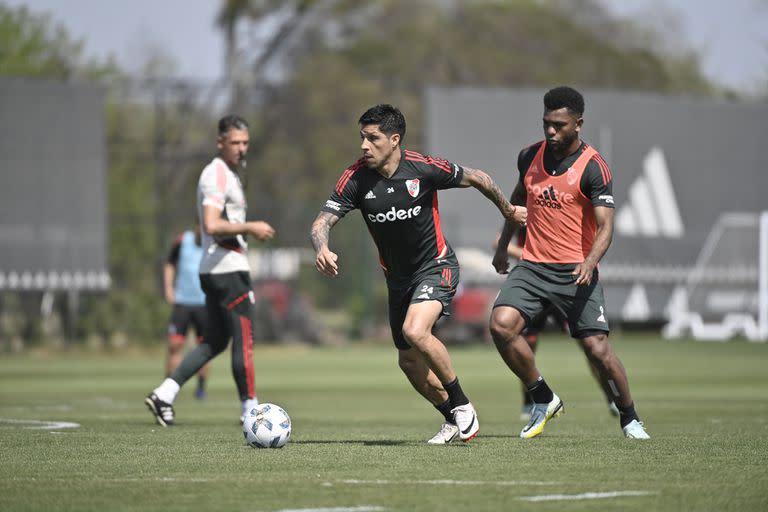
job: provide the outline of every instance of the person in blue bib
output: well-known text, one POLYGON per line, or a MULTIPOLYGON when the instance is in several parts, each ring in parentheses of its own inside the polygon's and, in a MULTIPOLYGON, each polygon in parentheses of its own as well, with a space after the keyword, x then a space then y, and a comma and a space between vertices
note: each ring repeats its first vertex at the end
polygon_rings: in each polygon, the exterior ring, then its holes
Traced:
MULTIPOLYGON (((205 304, 205 294, 201 287, 198 271, 203 252, 201 244, 200 227, 196 221, 194 230, 186 230, 175 239, 163 268, 164 293, 165 300, 173 307, 167 330, 168 348, 165 367, 165 377, 169 376, 181 362, 184 348, 190 329, 194 329, 197 342, 201 342, 208 320, 205 304)), ((206 396, 206 382, 210 369, 210 362, 201 368, 198 373, 198 384, 194 396, 202 401, 206 396)))

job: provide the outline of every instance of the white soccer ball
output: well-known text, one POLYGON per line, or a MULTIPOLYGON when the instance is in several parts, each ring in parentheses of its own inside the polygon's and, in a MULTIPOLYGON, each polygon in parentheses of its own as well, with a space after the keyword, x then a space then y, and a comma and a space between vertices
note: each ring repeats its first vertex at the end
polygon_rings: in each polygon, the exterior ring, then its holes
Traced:
POLYGON ((280 448, 286 444, 290 438, 292 427, 290 418, 284 409, 274 404, 268 403, 261 403, 249 411, 246 415, 243 424, 243 432, 246 442, 251 446, 255 448, 280 448))

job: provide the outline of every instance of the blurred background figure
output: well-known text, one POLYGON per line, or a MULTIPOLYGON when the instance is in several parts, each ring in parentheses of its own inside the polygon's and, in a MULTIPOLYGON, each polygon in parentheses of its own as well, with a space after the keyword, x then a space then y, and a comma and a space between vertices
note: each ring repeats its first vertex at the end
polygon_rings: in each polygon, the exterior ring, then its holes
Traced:
MULTIPOLYGON (((198 271, 203 253, 199 223, 196 219, 193 230, 186 230, 175 239, 163 268, 163 280, 165 300, 172 308, 171 316, 168 323, 167 332, 168 347, 165 368, 165 377, 169 376, 181 362, 184 349, 189 333, 193 328, 198 345, 201 341, 208 321, 205 305, 205 294, 201 287, 198 271)), ((210 369, 210 363, 206 363, 198 372, 198 382, 194 397, 201 400, 206 397, 206 382, 210 369)))
POLYGON ((176 369, 146 397, 145 403, 159 425, 166 427, 175 424, 174 402, 182 386, 209 361, 224 351, 232 340, 231 367, 241 405, 240 423, 243 424, 245 413, 258 404, 255 387, 255 374, 253 362, 253 327, 256 315, 254 295, 251 282, 246 235, 261 241, 271 240, 275 234, 274 228, 265 221, 246 221, 247 203, 244 192, 244 176, 246 165, 246 156, 250 141, 249 126, 243 117, 228 115, 218 121, 217 155, 201 172, 197 192, 197 208, 201 226, 202 243, 204 247, 199 269, 200 281, 206 296, 206 306, 210 322, 201 343, 185 357, 176 369))

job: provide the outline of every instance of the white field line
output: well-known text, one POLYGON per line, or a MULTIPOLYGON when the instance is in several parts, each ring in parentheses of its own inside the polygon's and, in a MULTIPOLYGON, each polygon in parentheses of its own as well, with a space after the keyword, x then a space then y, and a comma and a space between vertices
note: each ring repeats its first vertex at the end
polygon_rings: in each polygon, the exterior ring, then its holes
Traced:
POLYGON ((646 491, 617 491, 613 492, 590 492, 570 495, 558 494, 522 497, 516 498, 519 500, 532 502, 553 501, 567 501, 582 500, 603 499, 632 496, 647 496, 659 494, 658 492, 646 491))
MULTIPOLYGON (((190 483, 188 482, 201 483, 224 481, 224 479, 200 478, 194 478, 184 477, 180 478, 170 477, 140 478, 107 478, 89 477, 88 480, 92 482, 119 483, 163 482, 171 482, 190 483)), ((71 482, 81 480, 77 478, 53 478, 21 477, 22 478, 12 477, 8 480, 18 482, 71 482)))
POLYGON ((382 507, 378 506, 359 506, 355 507, 341 507, 319 508, 284 509, 281 509, 275 512, 376 512, 386 510, 382 507))
POLYGON ((67 428, 80 428, 80 424, 71 422, 55 421, 28 420, 0 418, 0 429, 5 424, 9 424, 20 428, 46 430, 55 430, 67 428))
MULTIPOLYGON (((458 486, 462 485, 469 486, 487 485, 496 486, 522 486, 526 485, 533 486, 539 486, 558 485, 558 482, 544 481, 485 481, 463 480, 427 480, 405 481, 379 480, 369 480, 348 479, 342 480, 338 483, 354 485, 439 485, 458 486)), ((332 485, 329 481, 325 485, 332 485)))

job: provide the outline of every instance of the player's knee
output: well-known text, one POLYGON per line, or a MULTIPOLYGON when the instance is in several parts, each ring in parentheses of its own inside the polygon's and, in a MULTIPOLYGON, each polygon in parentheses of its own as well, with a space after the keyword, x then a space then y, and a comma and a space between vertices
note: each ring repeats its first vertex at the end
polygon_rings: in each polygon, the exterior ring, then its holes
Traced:
POLYGON ((490 330, 494 340, 496 343, 513 341, 521 331, 524 325, 524 321, 519 313, 512 308, 495 308, 492 313, 490 321, 490 330))
MULTIPOLYGON (((229 338, 210 335, 209 337, 203 337, 202 342, 198 345, 198 349, 209 351, 211 358, 215 357, 225 351, 229 344, 229 338)), ((233 357, 237 351, 237 353, 242 355, 242 341, 233 340, 233 357), (239 347, 239 349, 234 349, 235 345, 239 347)))
POLYGON ((586 353, 591 359, 603 362, 607 359, 611 357, 612 352, 607 335, 602 334, 590 336, 582 339, 582 344, 586 353))
POLYGON ((168 349, 169 353, 174 354, 181 352, 184 347, 185 341, 186 341, 186 337, 179 335, 170 335, 168 338, 168 349))
POLYGON ((402 330, 403 336, 408 343, 413 347, 420 347, 428 339, 431 334, 431 332, 419 325, 406 322, 403 326, 402 330))

